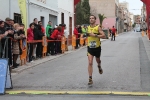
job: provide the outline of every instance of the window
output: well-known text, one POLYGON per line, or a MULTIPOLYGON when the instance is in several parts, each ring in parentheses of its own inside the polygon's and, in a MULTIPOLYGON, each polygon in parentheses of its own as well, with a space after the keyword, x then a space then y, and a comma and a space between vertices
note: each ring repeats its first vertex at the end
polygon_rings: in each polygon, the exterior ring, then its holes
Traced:
POLYGON ((52 23, 52 27, 55 27, 53 26, 57 25, 57 16, 56 16, 49 14, 49 21, 53 22, 52 23))
POLYGON ((15 23, 20 23, 18 24, 22 23, 21 14, 14 13, 14 19, 15 23))
POLYGON ((61 24, 64 24, 64 13, 61 13, 61 24))

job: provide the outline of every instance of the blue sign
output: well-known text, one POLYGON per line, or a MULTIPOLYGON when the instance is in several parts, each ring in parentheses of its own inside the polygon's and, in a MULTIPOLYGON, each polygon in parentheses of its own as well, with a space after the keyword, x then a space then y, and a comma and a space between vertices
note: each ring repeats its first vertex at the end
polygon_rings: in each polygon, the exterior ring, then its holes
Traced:
POLYGON ((0 59, 0 94, 5 94, 5 89, 7 88, 11 89, 12 87, 11 74, 9 68, 8 59, 0 59))

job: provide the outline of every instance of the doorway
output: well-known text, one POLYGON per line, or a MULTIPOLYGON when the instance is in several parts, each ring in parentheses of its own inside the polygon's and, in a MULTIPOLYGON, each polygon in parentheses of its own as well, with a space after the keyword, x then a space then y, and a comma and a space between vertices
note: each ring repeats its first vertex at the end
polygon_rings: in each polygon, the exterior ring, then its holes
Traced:
POLYGON ((44 24, 45 20, 44 22, 44 18, 45 17, 41 16, 41 19, 43 27, 45 27, 45 22, 44 24))
POLYGON ((71 41, 72 35, 72 17, 69 17, 69 36, 68 37, 70 41, 69 40, 69 45, 73 44, 72 43, 72 39, 71 41))
POLYGON ((64 13, 61 13, 61 24, 64 24, 64 13))
POLYGON ((55 27, 53 26, 57 25, 57 16, 56 16, 49 14, 49 21, 53 22, 52 23, 52 27, 55 27))

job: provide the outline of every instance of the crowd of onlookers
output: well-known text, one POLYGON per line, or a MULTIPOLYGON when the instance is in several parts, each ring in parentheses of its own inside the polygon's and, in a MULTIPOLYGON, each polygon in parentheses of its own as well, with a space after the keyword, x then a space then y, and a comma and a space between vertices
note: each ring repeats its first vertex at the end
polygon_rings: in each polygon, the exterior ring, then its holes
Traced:
MULTIPOLYGON (((44 26, 43 28, 42 21, 38 21, 38 20, 36 17, 33 21, 29 26, 30 27, 26 30, 24 30, 24 24, 20 23, 15 23, 14 20, 10 19, 11 18, 6 18, 5 21, 0 20, 0 58, 5 57, 5 58, 9 58, 9 62, 11 66, 11 68, 16 68, 20 65, 17 63, 18 56, 22 54, 22 50, 28 48, 27 51, 28 51, 27 54, 28 62, 32 62, 33 60, 41 58, 42 56, 43 47, 42 42, 35 42, 38 40, 42 40, 43 36, 47 36, 47 40, 53 40, 50 42, 48 42, 47 49, 47 56, 53 55, 60 54, 62 53, 61 48, 61 37, 66 36, 64 35, 68 34, 66 30, 65 32, 66 26, 65 24, 56 25, 53 29, 52 24, 52 23, 53 22, 49 21, 47 26, 45 30, 44 26), (8 47, 6 46, 6 42, 8 39, 8 47), (20 41, 20 40, 22 40, 22 46, 20 41), (5 55, 4 53, 3 51, 5 51, 5 55), (28 44, 27 42, 28 40, 28 44), (26 33, 28 34, 25 34, 26 33), (56 40, 58 41, 55 41, 56 40), (9 51, 6 51, 7 50, 9 51)), ((66 47, 67 50, 67 45, 66 47)), ((67 44, 67 42, 65 43, 67 44)))
MULTIPOLYGON (((27 61, 29 62, 33 62, 33 60, 37 59, 42 58, 43 54, 42 55, 43 49, 43 47, 42 42, 37 42, 35 41, 42 40, 43 36, 47 36, 47 40, 51 40, 47 43, 47 56, 53 55, 60 54, 62 53, 61 46, 61 39, 62 37, 66 37, 66 52, 68 49, 67 43, 68 33, 70 32, 67 32, 66 27, 66 25, 64 24, 55 25, 55 27, 52 27, 52 23, 50 20, 47 25, 45 29, 42 24, 43 24, 42 21, 38 21, 38 19, 36 18, 34 18, 32 23, 29 26, 27 30, 25 30, 25 28, 24 24, 20 23, 15 23, 15 21, 9 18, 6 18, 5 21, 1 20, 0 21, 0 58, 5 57, 5 58, 9 58, 9 61, 11 68, 16 68, 20 65, 16 62, 20 54, 21 55, 24 49, 27 49, 27 61), (6 41, 8 41, 8 48, 6 45, 6 41), (22 43, 19 41, 22 40, 22 43), (4 53, 3 51, 5 51, 5 55, 4 53)), ((74 48, 78 49, 80 45, 80 37, 82 33, 84 38, 85 37, 86 37, 87 28, 88 27, 84 26, 77 25, 74 30, 73 32, 76 37, 76 47, 74 48)), ((85 46, 85 43, 84 44, 85 46)))

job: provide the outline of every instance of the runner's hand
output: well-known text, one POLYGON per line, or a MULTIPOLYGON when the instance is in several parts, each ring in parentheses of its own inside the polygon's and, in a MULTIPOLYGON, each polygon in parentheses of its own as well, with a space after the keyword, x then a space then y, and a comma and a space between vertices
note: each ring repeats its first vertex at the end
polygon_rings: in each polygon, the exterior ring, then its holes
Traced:
POLYGON ((95 37, 95 34, 91 33, 89 35, 93 37, 95 37))

